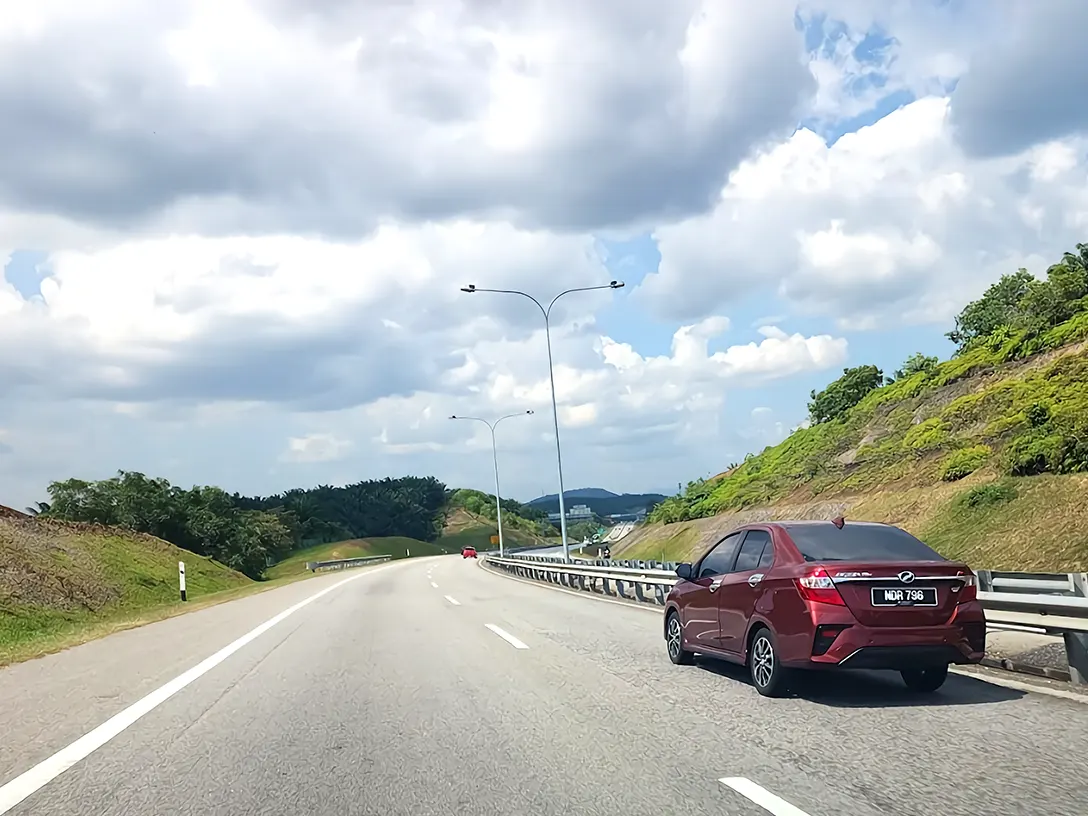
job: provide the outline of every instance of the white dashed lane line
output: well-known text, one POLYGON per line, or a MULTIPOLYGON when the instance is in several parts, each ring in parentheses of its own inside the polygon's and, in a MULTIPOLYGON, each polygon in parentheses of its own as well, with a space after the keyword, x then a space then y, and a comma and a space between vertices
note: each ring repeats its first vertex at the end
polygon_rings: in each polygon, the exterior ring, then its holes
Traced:
POLYGON ((742 777, 719 778, 720 783, 728 787, 775 816, 809 816, 805 812, 750 780, 742 777))
POLYGON ((488 623, 484 626, 517 649, 528 649, 529 647, 515 636, 507 632, 501 628, 493 624, 488 623))
POLYGON ((446 594, 445 598, 451 605, 457 606, 461 603, 451 596, 446 594))
POLYGON ((437 582, 431 581, 431 586, 434 588, 438 588, 437 582))

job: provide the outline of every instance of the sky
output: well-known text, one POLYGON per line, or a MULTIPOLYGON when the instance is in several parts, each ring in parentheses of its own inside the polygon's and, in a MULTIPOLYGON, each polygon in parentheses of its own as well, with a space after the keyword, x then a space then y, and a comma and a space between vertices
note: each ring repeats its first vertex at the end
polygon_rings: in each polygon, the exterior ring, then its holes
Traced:
POLYGON ((504 421, 496 431, 503 495, 525 500, 558 489, 544 318, 528 298, 460 291, 464 285, 525 291, 547 304, 557 292, 622 280, 624 288, 566 294, 550 314, 565 486, 667 492, 780 441, 805 420, 807 398, 850 366, 873 363, 890 373, 914 352, 949 357, 953 316, 1001 275, 1023 267, 1037 275, 1088 236, 1088 56, 1088 4, 1077 0, 669 0, 161 0, 40 0, 0 9, 0 503, 18 507, 46 498, 52 480, 105 478, 123 469, 250 494, 411 474, 493 491, 491 435, 484 423, 449 419, 535 412, 504 421))

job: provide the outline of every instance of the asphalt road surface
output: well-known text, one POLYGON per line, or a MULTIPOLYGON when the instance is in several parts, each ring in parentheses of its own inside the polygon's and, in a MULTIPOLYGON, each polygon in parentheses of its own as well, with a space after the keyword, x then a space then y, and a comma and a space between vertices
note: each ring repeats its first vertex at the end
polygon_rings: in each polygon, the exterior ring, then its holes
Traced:
POLYGON ((659 612, 595 600, 485 572, 476 562, 454 556, 412 560, 320 577, 117 635, 57 655, 0 671, 0 813, 41 816, 68 814, 262 814, 412 816, 609 814, 918 816, 927 812, 947 816, 1083 816, 1088 798, 1088 705, 1007 689, 957 675, 932 698, 911 695, 894 675, 826 676, 806 684, 798 696, 772 701, 758 697, 739 669, 712 662, 677 668, 666 659, 659 612), (329 590, 239 645, 236 639, 323 590, 329 590))

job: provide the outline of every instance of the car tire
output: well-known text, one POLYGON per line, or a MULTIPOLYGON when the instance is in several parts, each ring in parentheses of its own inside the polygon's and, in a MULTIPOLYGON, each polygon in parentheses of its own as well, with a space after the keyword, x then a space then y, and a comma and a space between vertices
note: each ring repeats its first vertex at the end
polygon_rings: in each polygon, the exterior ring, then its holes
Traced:
POLYGON ((770 697, 779 697, 786 689, 786 671, 779 661, 776 640, 770 629, 761 626, 755 633, 748 651, 748 666, 752 684, 761 696, 770 697))
POLYGON ((668 614, 666 622, 666 640, 668 652, 671 662, 677 665, 689 665, 693 662, 694 654, 683 648, 682 627, 678 613, 673 611, 668 614))
POLYGON ((921 668, 904 669, 900 673, 905 684, 910 691, 921 693, 932 693, 938 690, 944 683, 948 677, 949 665, 944 665, 921 668))

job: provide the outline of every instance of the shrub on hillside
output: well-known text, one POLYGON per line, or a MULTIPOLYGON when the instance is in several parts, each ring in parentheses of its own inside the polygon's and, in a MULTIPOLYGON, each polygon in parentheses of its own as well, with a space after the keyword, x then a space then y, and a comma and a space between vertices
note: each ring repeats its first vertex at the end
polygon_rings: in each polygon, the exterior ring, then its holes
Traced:
POLYGON ((968 304, 955 319, 955 328, 946 335, 963 352, 979 344, 1004 345, 1015 338, 1015 345, 1021 347, 1020 357, 1043 350, 1047 343, 1041 339, 1050 329, 1066 322, 1088 309, 1088 244, 1078 244, 1075 252, 1066 252, 1061 261, 1048 268, 1046 280, 1038 280, 1025 269, 1003 276, 985 292, 981 298, 968 304))
POLYGON ((986 445, 977 445, 952 452, 941 464, 940 475, 941 479, 948 482, 960 480, 973 473, 983 465, 992 453, 992 449, 986 445))
POLYGON ((1018 492, 1014 486, 1006 482, 995 482, 974 487, 962 494, 957 500, 958 505, 965 509, 971 509, 994 506, 1007 503, 1017 498, 1018 492))
POLYGON ((947 441, 948 435, 940 419, 935 417, 923 421, 913 427, 907 432, 903 440, 903 447, 916 453, 922 453, 939 448, 947 441))
POLYGON ((869 393, 882 385, 884 381, 883 372, 873 364, 844 369, 843 376, 831 383, 821 392, 811 391, 811 401, 808 406, 811 422, 821 423, 842 417, 848 410, 856 405, 869 393))

